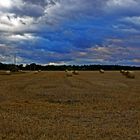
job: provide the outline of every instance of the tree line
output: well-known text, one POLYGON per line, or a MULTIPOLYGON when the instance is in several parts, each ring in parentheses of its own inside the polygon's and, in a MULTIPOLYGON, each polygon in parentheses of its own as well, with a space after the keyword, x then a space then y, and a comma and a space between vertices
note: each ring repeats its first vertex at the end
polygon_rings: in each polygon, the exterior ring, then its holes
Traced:
POLYGON ((113 65, 62 65, 58 66, 54 65, 44 65, 46 66, 37 64, 34 63, 25 65, 25 66, 22 64, 19 65, 9 64, 0 63, 0 70, 9 70, 13 71, 24 70, 29 70, 34 71, 38 70, 47 71, 63 71, 67 69, 68 70, 75 70, 90 71, 102 69, 107 70, 123 70, 121 69, 126 70, 140 70, 140 67, 136 66, 129 66, 113 65))

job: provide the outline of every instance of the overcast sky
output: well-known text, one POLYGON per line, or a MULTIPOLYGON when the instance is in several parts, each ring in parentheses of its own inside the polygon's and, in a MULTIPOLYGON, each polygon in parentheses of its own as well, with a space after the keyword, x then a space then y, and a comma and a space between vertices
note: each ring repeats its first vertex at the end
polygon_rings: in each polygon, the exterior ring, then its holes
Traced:
POLYGON ((132 65, 140 66, 140 0, 0 0, 0 62, 7 63, 13 63, 13 57, 15 53, 17 56, 17 62, 26 64, 27 63, 52 64, 109 64, 132 65))

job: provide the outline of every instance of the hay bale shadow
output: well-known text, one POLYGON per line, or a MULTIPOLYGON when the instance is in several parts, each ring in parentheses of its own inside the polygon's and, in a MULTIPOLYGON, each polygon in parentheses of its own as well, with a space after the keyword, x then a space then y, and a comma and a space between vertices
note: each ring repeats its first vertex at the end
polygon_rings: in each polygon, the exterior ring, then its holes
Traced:
POLYGON ((80 100, 75 100, 71 99, 67 100, 62 100, 58 99, 60 100, 47 99, 46 101, 50 103, 57 104, 71 105, 75 104, 80 103, 80 100))

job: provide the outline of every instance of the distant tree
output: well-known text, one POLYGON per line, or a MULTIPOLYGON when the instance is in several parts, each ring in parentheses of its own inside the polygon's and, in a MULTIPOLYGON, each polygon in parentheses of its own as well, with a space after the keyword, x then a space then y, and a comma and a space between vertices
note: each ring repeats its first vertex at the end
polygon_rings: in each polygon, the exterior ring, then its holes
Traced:
POLYGON ((21 64, 17 67, 21 70, 23 70, 23 64, 21 64))
POLYGON ((9 66, 9 70, 13 72, 17 72, 19 69, 16 65, 12 64, 10 65, 9 66))

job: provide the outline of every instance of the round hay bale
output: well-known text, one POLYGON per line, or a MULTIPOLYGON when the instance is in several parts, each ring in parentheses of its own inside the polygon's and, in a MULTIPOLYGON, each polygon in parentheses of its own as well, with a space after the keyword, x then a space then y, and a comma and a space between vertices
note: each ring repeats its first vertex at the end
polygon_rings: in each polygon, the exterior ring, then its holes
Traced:
POLYGON ((66 72, 68 72, 67 68, 65 71, 66 72))
POLYGON ((127 76, 128 72, 128 71, 125 70, 122 74, 126 76, 127 76))
POLYGON ((103 74, 105 72, 103 71, 105 70, 101 69, 98 71, 103 74))
POLYGON ((38 72, 41 72, 41 70, 38 70, 38 72))
POLYGON ((21 72, 23 72, 23 70, 18 70, 21 72))
POLYGON ((66 74, 67 77, 72 77, 73 76, 72 71, 67 71, 66 74))
POLYGON ((121 72, 123 75, 124 71, 125 70, 120 70, 120 74, 121 72))
POLYGON ((76 70, 74 70, 73 73, 75 75, 79 75, 79 72, 76 70))
POLYGON ((5 71, 6 75, 11 75, 11 71, 7 70, 9 71, 5 71))
POLYGON ((34 74, 38 74, 38 71, 34 71, 34 74))
POLYGON ((135 77, 135 73, 132 71, 128 71, 126 75, 127 79, 128 78, 134 79, 135 77))

